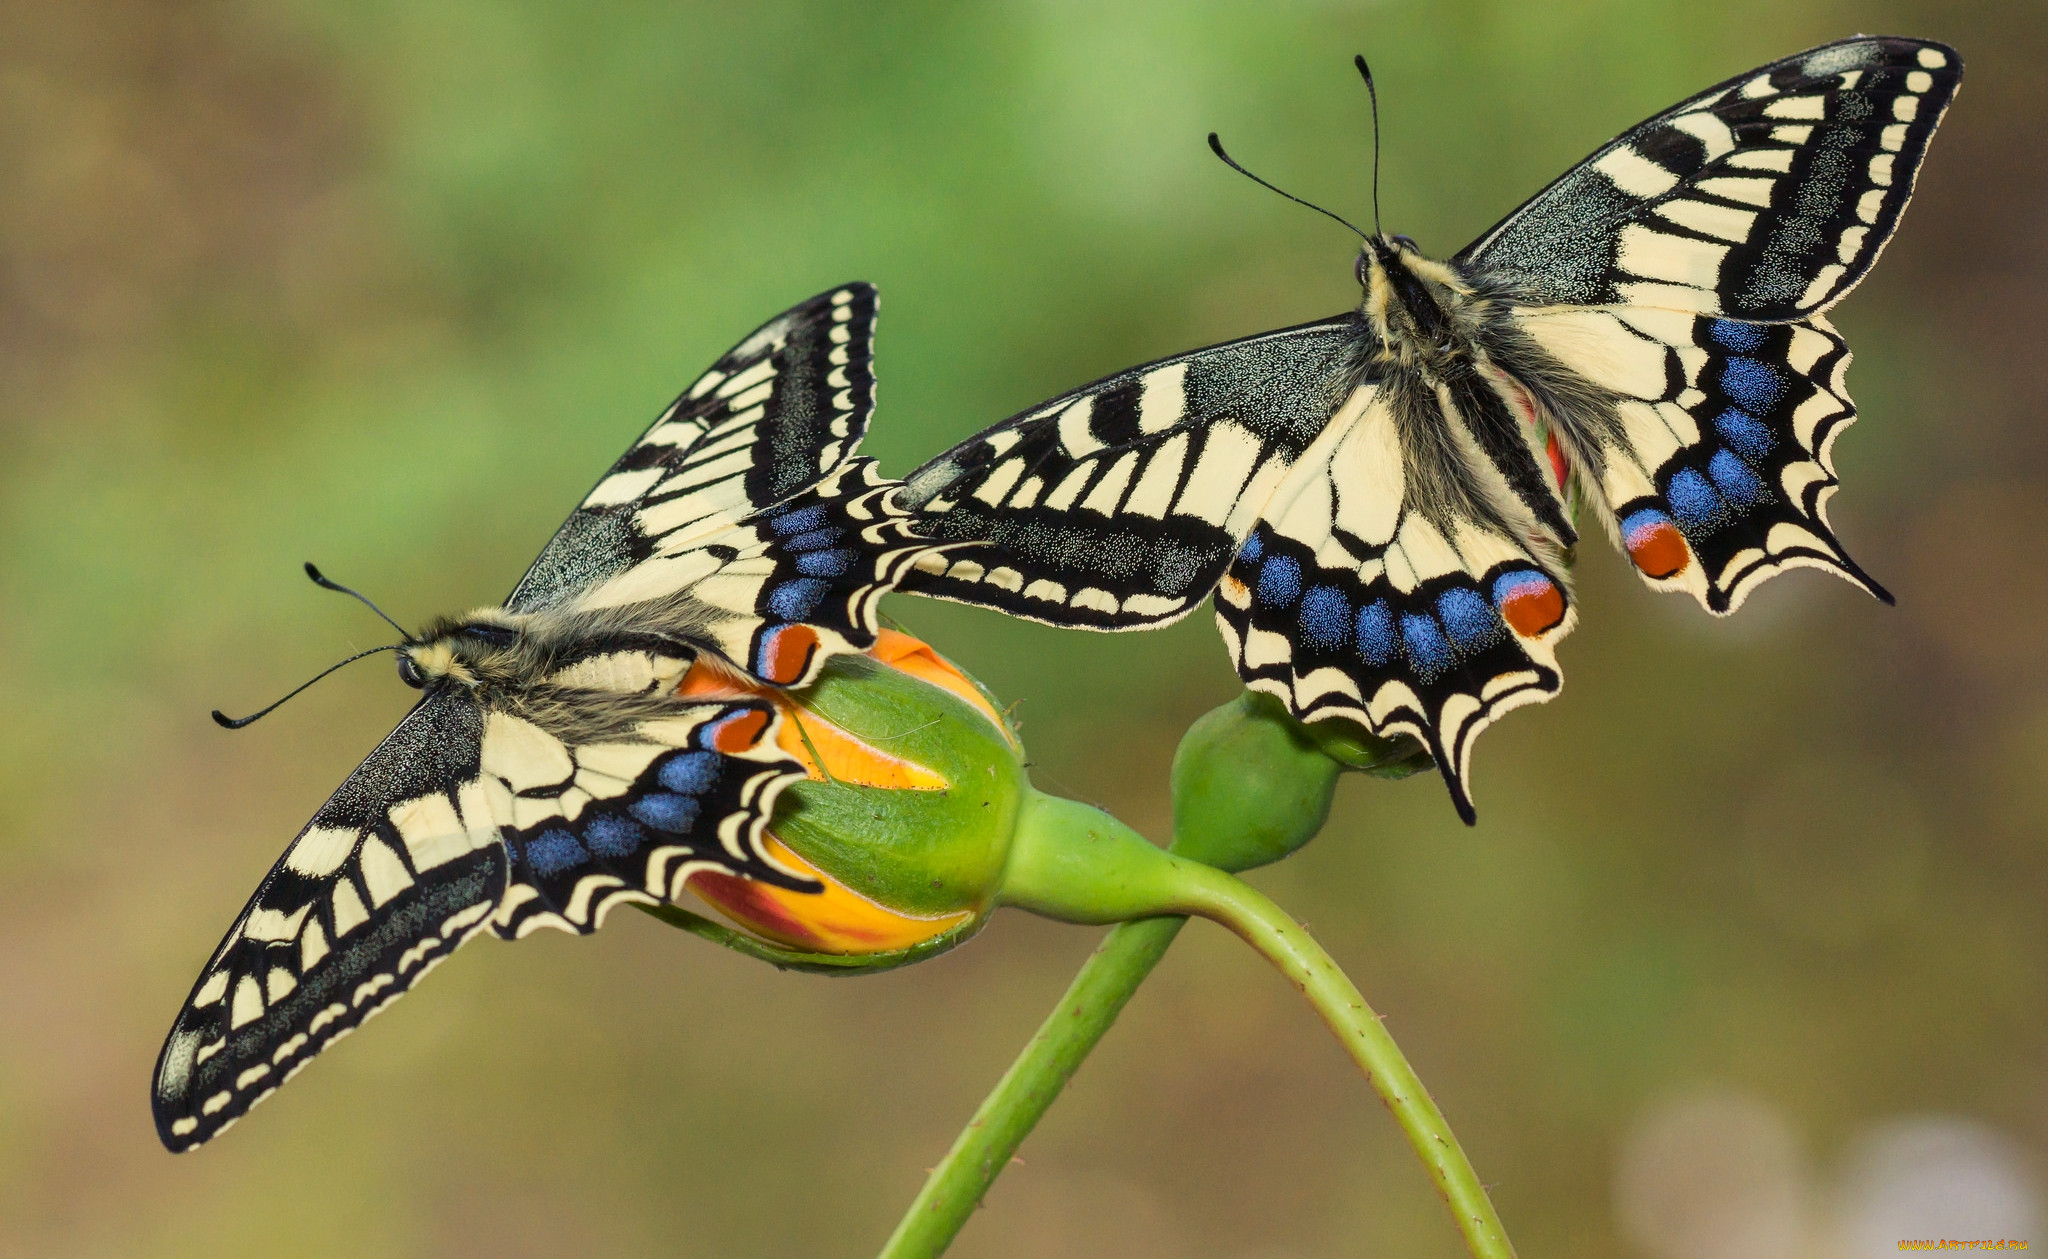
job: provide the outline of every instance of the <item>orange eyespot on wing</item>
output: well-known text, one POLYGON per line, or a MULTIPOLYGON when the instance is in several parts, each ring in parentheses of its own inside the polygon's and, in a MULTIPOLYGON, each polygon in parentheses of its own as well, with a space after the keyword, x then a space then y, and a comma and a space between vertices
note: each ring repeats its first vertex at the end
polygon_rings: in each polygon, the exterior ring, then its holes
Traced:
POLYGON ((791 685, 803 680, 820 643, 816 630, 806 624, 786 624, 764 629, 758 641, 753 670, 764 680, 779 685, 791 685))
POLYGON ((1511 571, 1496 580, 1493 593, 1496 604, 1504 621, 1518 634, 1526 638, 1538 637, 1561 623, 1567 613, 1563 592, 1548 577, 1536 571, 1523 569, 1511 571))
POLYGON ((713 750, 726 755, 738 755, 751 749, 758 743, 770 720, 769 713, 765 710, 749 708, 719 719, 710 732, 708 741, 713 750))
POLYGON ((1627 516, 1620 524, 1623 541, 1632 561, 1645 576, 1655 580, 1668 579, 1684 571, 1690 562, 1691 551, 1675 522, 1663 512, 1654 508, 1643 508, 1627 516))

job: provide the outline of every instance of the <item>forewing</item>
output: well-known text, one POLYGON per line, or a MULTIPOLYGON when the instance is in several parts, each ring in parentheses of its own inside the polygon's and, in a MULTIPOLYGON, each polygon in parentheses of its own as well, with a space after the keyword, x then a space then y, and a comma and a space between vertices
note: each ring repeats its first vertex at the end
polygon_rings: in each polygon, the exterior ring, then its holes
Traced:
POLYGON ((944 550, 916 535, 910 514, 898 504, 901 484, 881 477, 872 459, 854 458, 821 481, 769 508, 705 534, 680 529, 664 536, 632 566, 570 600, 565 610, 600 621, 615 617, 620 625, 671 631, 681 643, 714 648, 731 663, 776 686, 808 684, 832 655, 865 649, 875 641, 877 602, 923 556, 944 550))
POLYGON ((1959 83, 1963 65, 1953 50, 1939 44, 1902 38, 1860 37, 1814 48, 1723 83, 1622 134, 1504 219, 1456 258, 1466 271, 1503 285, 1528 304, 1655 306, 1764 323, 1797 320, 1826 310, 1865 276, 1898 223, 1929 141, 1959 83))
POLYGON ((517 613, 563 602, 629 569, 659 549, 676 550, 692 537, 714 533, 751 512, 777 504, 835 470, 857 449, 873 407, 872 341, 878 296, 870 285, 855 283, 830 290, 784 312, 739 343, 691 385, 621 457, 559 530, 506 601, 517 613))
POLYGON ((1107 377, 998 424, 924 465, 906 479, 903 497, 921 532, 940 543, 967 545, 925 557, 901 581, 905 590, 988 607, 1049 624, 1118 630, 1162 625, 1192 611, 1214 586, 1279 484, 1363 378, 1366 334, 1356 316, 1344 316, 1195 351, 1107 377))
POLYGON ((266 877, 198 979, 161 1052, 154 1079, 153 1105, 160 1138, 173 1152, 191 1148, 217 1135, 325 1048, 396 998, 485 925, 507 885, 507 859, 497 832, 510 796, 479 771, 483 718, 473 702, 439 691, 422 701, 336 791, 266 877))
POLYGON ((1384 736, 1410 735, 1429 748, 1464 820, 1474 818, 1467 785, 1471 746, 1478 733, 1506 710, 1552 697, 1562 686, 1554 646, 1570 629, 1575 615, 1561 576, 1549 573, 1526 544, 1479 520, 1452 517, 1447 531, 1426 518, 1407 493, 1411 481, 1393 408, 1368 385, 1328 438, 1309 451, 1236 555, 1216 594, 1219 627, 1246 686, 1279 696, 1301 720, 1344 716, 1384 736))
POLYGON ((1826 503, 1837 487, 1831 456, 1832 443, 1857 414, 1846 390, 1847 345, 1823 319, 1767 325, 1660 310, 1612 308, 1570 312, 1524 311, 1517 320, 1544 347, 1613 396, 1621 423, 1597 458, 1579 461, 1599 467, 1596 504, 1617 541, 1652 587, 1690 591, 1711 613, 1729 613, 1763 580, 1790 567, 1817 567, 1835 573, 1888 602, 1891 597, 1847 556, 1826 520, 1826 503))

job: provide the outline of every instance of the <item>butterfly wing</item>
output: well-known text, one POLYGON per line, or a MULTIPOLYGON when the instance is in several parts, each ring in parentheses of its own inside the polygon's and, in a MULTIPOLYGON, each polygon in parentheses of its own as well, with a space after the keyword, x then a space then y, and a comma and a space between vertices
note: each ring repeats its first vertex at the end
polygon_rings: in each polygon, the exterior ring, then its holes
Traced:
POLYGON ((160 1136, 173 1151, 204 1143, 484 927, 510 939, 544 926, 589 933, 615 904, 679 898, 688 875, 703 868, 800 889, 816 885, 771 858, 761 836, 779 790, 803 772, 775 743, 776 711, 758 700, 663 698, 702 650, 714 650, 781 685, 807 681, 830 653, 872 643, 878 596, 927 550, 871 461, 852 457, 872 407, 873 289, 851 284, 797 306, 753 333, 693 385, 612 469, 549 544, 507 603, 513 613, 558 616, 590 649, 565 660, 525 710, 488 709, 452 683, 435 688, 337 791, 268 875, 199 978, 160 1055, 153 1096, 160 1136))
POLYGON ((1463 269, 1501 282, 1528 305, 1647 305, 1763 323, 1790 321, 1824 311, 1865 276, 1898 223, 1928 144, 1961 79, 1962 60, 1946 45, 1907 39, 1865 37, 1824 45, 1729 80, 1625 132, 1502 220, 1454 259, 1463 269))
POLYGON ((1827 523, 1824 506, 1836 487, 1830 445, 1856 415, 1845 385, 1849 350, 1821 315, 1865 275, 1899 222, 1929 141, 1960 81, 1961 59, 1943 45, 1905 39, 1863 38, 1822 46, 1730 80, 1626 132, 1489 231, 1456 260, 1469 276, 1507 295, 1515 332, 1498 347, 1497 364, 1546 406, 1598 513, 1649 585, 1691 592, 1711 613, 1729 613, 1763 579, 1792 566, 1819 566, 1889 601, 1889 596, 1846 555, 1827 523), (1557 370, 1601 395, 1590 400, 1557 370))
POLYGON ((872 286, 857 282, 820 294, 775 317, 743 339, 689 386, 614 464, 542 551, 505 603, 515 613, 551 606, 625 571, 666 541, 672 549, 694 534, 716 531, 758 508, 769 507, 819 480, 856 451, 874 404, 873 333, 879 298, 872 286))
POLYGON ((501 938, 516 939, 544 926, 587 935, 619 904, 681 900, 688 877, 704 868, 800 890, 816 890, 817 882, 787 870, 765 851, 763 834, 777 796, 787 784, 805 776, 797 762, 778 748, 774 736, 780 717, 764 702, 737 701, 689 704, 597 740, 579 742, 515 714, 492 712, 487 719, 481 760, 484 771, 505 784, 511 817, 502 834, 510 862, 510 887, 489 923, 501 938))
POLYGON ((1019 414, 930 461, 905 479, 903 497, 923 535, 960 548, 923 556, 900 583, 905 590, 987 607, 1055 625, 1121 630, 1164 625, 1194 610, 1214 587, 1277 488, 1364 375, 1358 318, 1344 316, 1203 349, 1118 373, 1019 414))
POLYGON ((424 699, 334 793, 263 881, 209 962, 181 1010, 158 1060, 153 1089, 154 1114, 163 1144, 176 1152, 215 1136, 323 1049, 403 992, 480 929, 504 896, 508 862, 497 835, 502 804, 478 777, 483 715, 466 700, 441 691, 424 699), (429 811, 444 821, 427 844, 410 848, 392 818, 429 811))
POLYGON ((160 1138, 173 1152, 193 1148, 217 1135, 328 1047, 406 991, 462 944, 487 927, 510 937, 542 924, 589 932, 617 902, 673 899, 689 873, 706 867, 792 886, 809 886, 768 859, 760 836, 780 788, 803 773, 773 742, 774 710, 749 701, 687 704, 601 744, 571 746, 514 717, 481 709, 465 696, 443 688, 426 697, 339 788, 270 871, 202 973, 159 1055, 152 1102, 160 1138))
POLYGON ((1831 460, 1832 443, 1856 416, 1844 382, 1851 355, 1843 339, 1820 317, 1779 324, 1753 323, 1668 310, 1625 308, 1517 312, 1516 321, 1560 361, 1607 393, 1613 404, 1609 421, 1596 425, 1559 424, 1560 431, 1578 431, 1574 461, 1598 486, 1590 499, 1618 544, 1653 588, 1687 591, 1715 615, 1733 611, 1757 584, 1790 567, 1815 567, 1841 576, 1888 603, 1892 598, 1846 554, 1826 520, 1826 504, 1838 485, 1831 460))
POLYGON ((1429 749, 1464 820, 1475 820, 1467 785, 1470 749, 1477 734, 1504 712, 1552 697, 1562 685, 1554 650, 1576 614, 1554 553, 1524 540, 1531 531, 1506 528, 1483 505, 1463 506, 1434 499, 1416 434, 1442 423, 1435 398, 1407 395, 1392 381, 1361 386, 1275 494, 1218 586, 1216 608, 1220 632, 1247 687, 1277 695, 1301 720, 1347 717, 1383 736, 1410 735, 1429 749))
POLYGON ((871 286, 857 283, 827 292, 785 312, 742 341, 690 387, 617 463, 561 528, 506 603, 512 612, 600 613, 675 626, 683 639, 715 647, 733 663, 776 685, 803 685, 832 654, 863 649, 874 642, 876 603, 911 561, 931 548, 912 534, 907 513, 894 505, 895 484, 879 477, 871 461, 852 458, 873 407, 872 340, 877 298, 871 286))
POLYGON ((1463 816, 1472 815, 1465 779, 1473 737, 1501 713, 1559 690, 1553 646, 1571 627, 1572 609, 1558 565, 1487 504, 1430 474, 1444 464, 1416 443, 1453 442, 1440 398, 1402 393, 1370 376, 1371 332, 1355 317, 1343 317, 1202 350, 1115 375, 1011 419, 924 466, 904 482, 922 532, 967 546, 915 569, 901 587, 1061 625, 1134 629, 1177 619, 1216 588, 1219 626, 1245 684, 1278 695, 1303 719, 1344 716, 1385 735, 1411 734, 1431 750, 1463 816))

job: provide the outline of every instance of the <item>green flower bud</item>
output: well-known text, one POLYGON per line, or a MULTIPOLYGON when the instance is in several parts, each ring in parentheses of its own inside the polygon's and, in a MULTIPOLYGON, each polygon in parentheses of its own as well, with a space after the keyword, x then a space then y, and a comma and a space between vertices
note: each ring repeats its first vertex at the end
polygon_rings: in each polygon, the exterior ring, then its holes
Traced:
POLYGON ((1292 716, 1279 698, 1250 689, 1197 720, 1181 741, 1171 769, 1175 853, 1233 872, 1254 868, 1289 855, 1315 836, 1327 818, 1338 774, 1347 770, 1391 778, 1401 778, 1431 767, 1427 753, 1411 739, 1382 740, 1350 722, 1332 719, 1305 724, 1292 716))
MULTIPOLYGON (((977 932, 995 906, 1010 845, 1029 789, 1020 742, 980 687, 917 638, 885 629, 869 653, 832 660, 816 683, 793 695, 763 690, 783 711, 779 744, 804 765, 810 777, 783 791, 768 828, 770 852, 821 884, 818 892, 795 891, 711 871, 692 876, 690 888, 746 934, 736 933, 686 911, 664 907, 651 911, 673 923, 782 965, 838 971, 887 968, 942 952, 977 932)), ((711 694, 743 685, 724 674, 686 677, 683 694, 711 694)))

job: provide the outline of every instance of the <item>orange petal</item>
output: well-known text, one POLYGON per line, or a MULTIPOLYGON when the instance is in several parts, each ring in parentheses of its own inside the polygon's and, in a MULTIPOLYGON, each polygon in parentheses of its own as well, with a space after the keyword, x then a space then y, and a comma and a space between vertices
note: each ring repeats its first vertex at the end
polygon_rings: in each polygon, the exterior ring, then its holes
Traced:
POLYGON ((764 838, 768 853, 787 866, 822 882, 824 890, 814 893, 794 891, 716 871, 699 871, 688 879, 690 889, 733 921, 765 939, 812 951, 851 954, 886 952, 905 948, 950 931, 973 916, 970 910, 932 917, 909 916, 878 904, 817 870, 770 835, 764 838))
POLYGON ((1015 741, 997 711, 980 689, 966 675, 927 644, 911 635, 885 628, 878 631, 877 641, 868 654, 878 661, 949 691, 973 705, 1015 741))

